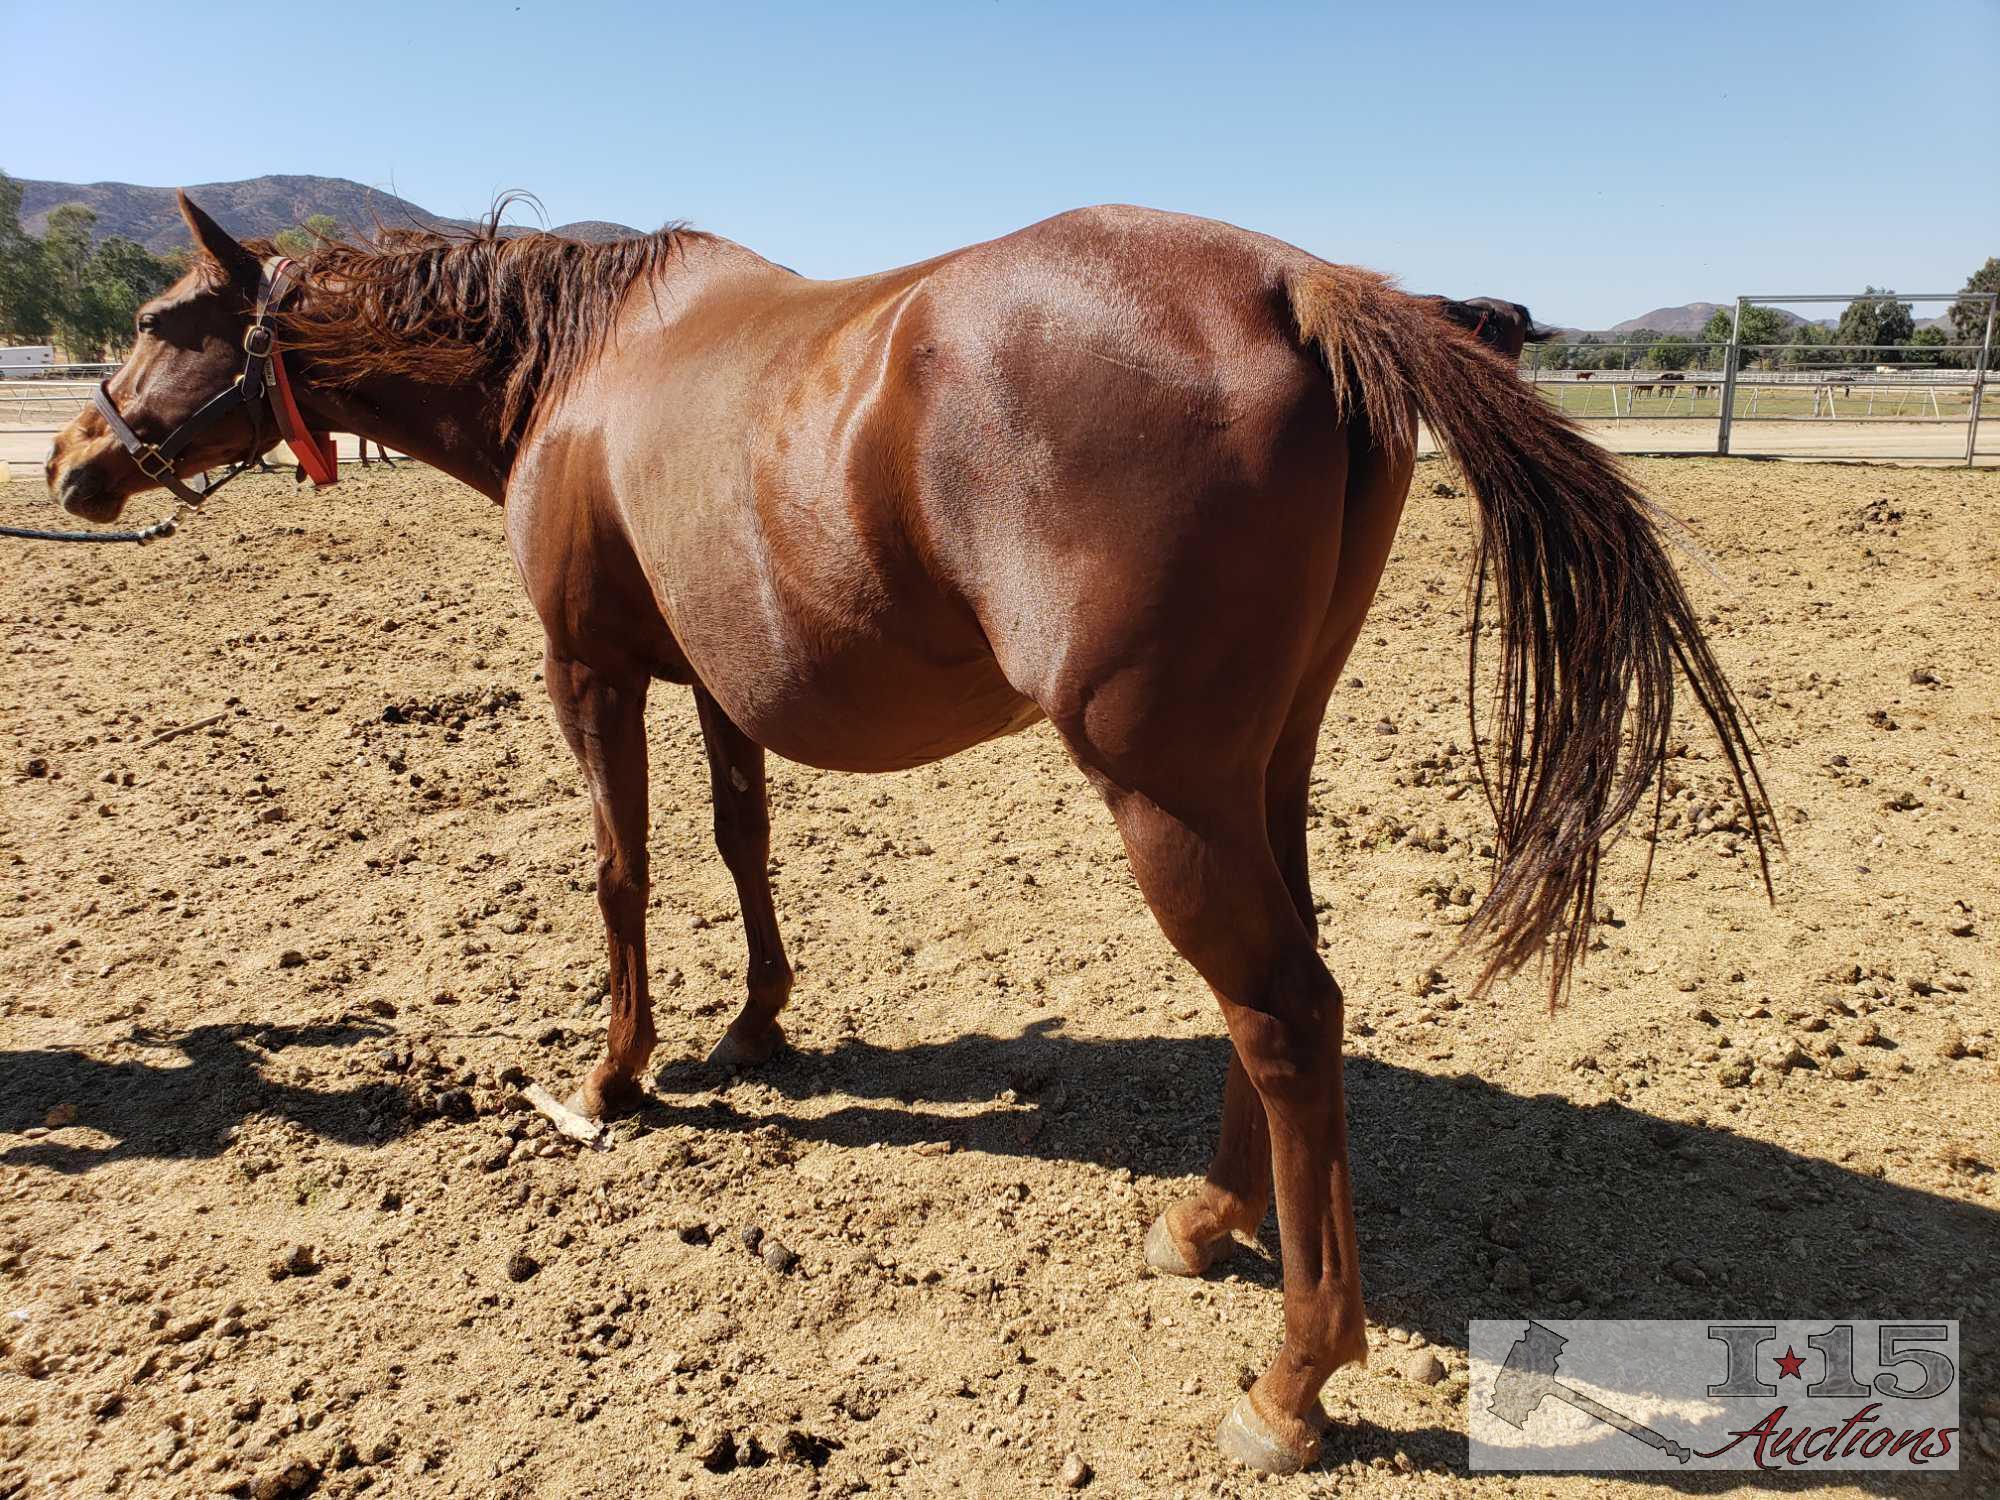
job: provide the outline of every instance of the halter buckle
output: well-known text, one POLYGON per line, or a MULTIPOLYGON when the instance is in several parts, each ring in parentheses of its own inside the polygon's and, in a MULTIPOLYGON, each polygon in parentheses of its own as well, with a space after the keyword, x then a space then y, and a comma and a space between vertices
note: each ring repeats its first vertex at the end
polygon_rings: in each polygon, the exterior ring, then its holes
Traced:
POLYGON ((273 336, 269 327, 260 321, 253 323, 247 328, 243 338, 243 347, 247 355, 254 359, 267 359, 273 350, 273 336))

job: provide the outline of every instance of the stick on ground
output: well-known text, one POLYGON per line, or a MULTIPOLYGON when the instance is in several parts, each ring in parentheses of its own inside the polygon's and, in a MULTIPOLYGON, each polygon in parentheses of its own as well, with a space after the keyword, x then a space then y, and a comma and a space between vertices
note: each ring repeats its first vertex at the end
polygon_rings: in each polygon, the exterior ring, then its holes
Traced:
POLYGON ((558 1100, 539 1084, 531 1083, 523 1091, 523 1096, 539 1111, 552 1121, 560 1134, 590 1146, 603 1150, 609 1145, 604 1127, 573 1110, 558 1100))
POLYGON ((214 725, 227 717, 227 712, 223 711, 161 732, 144 743, 141 748, 151 748, 194 731, 214 725))

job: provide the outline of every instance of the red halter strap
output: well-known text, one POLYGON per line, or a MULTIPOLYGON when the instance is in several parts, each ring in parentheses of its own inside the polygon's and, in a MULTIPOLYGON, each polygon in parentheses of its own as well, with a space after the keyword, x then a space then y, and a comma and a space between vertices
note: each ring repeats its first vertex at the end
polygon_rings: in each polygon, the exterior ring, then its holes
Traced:
MULTIPOLYGON (((270 384, 269 400, 277 427, 314 487, 326 487, 338 483, 337 454, 332 435, 309 430, 296 404, 280 349, 271 341, 267 356, 270 384)), ((294 261, 279 257, 267 273, 265 306, 275 306, 287 288, 294 261)))

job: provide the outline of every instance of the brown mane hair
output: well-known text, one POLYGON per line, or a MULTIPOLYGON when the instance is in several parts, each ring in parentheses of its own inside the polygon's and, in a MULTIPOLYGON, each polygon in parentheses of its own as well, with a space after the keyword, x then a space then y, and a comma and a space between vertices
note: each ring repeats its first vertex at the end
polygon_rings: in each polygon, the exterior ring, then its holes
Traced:
MULTIPOLYGON (((345 384, 376 377, 402 377, 491 388, 503 442, 517 443, 540 404, 557 394, 603 347, 624 297, 635 284, 654 275, 700 233, 675 224, 652 234, 608 242, 582 242, 543 232, 507 235, 500 230, 497 211, 476 229, 461 233, 382 227, 370 243, 325 242, 300 260, 300 276, 309 291, 277 319, 284 348, 310 358, 315 377, 345 384)), ((259 242, 248 247, 262 256, 275 250, 259 242)))

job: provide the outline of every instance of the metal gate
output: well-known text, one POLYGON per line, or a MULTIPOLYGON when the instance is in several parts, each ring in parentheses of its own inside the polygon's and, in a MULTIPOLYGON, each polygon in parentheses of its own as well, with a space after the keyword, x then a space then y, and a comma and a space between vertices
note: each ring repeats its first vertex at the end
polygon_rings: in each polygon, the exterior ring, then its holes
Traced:
POLYGON ((1548 401, 1573 417, 1609 425, 1607 442, 1621 451, 1813 458, 1896 459, 1970 463, 2000 459, 2000 370, 1996 370, 1996 292, 1926 295, 1866 292, 1856 295, 1745 296, 1737 299, 1727 342, 1679 339, 1666 348, 1651 340, 1530 346, 1522 373, 1548 401), (1863 345, 1805 341, 1756 345, 1744 341, 1745 310, 1759 306, 1856 302, 1970 305, 1979 334, 1975 340, 1863 345))
POLYGON ((1736 302, 1730 342, 1725 350, 1716 453, 1787 457, 1959 458, 1969 466, 1979 457, 1982 415, 2000 420, 2000 386, 1992 380, 1996 311, 2000 293, 1905 294, 1871 291, 1856 295, 1819 294, 1742 296, 1736 302), (1745 344, 1742 339, 1745 310, 1751 307, 1855 302, 1940 303, 1983 309, 1983 331, 1978 341, 1924 345, 1745 344), (1817 442, 1788 449, 1747 448, 1737 426, 1757 422, 1789 422, 1788 434, 1799 434, 1799 424, 1852 423, 1860 429, 1895 427, 1878 440, 1857 439, 1851 453, 1817 442), (1915 364, 1912 355, 1938 362, 1915 364))

